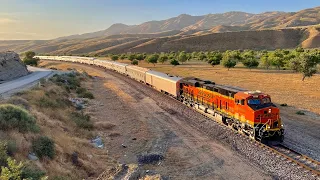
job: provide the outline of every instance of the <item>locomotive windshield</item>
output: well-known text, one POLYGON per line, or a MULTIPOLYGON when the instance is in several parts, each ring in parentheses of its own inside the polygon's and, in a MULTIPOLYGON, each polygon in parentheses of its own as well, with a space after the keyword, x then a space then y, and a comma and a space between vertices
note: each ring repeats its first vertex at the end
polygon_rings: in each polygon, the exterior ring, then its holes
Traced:
POLYGON ((249 107, 251 107, 252 109, 256 109, 255 110, 264 108, 269 107, 271 106, 276 107, 271 101, 269 97, 267 97, 260 99, 256 98, 252 99, 248 99, 247 103, 249 107))
POLYGON ((248 101, 248 105, 256 105, 261 104, 261 103, 260 99, 249 99, 248 101))

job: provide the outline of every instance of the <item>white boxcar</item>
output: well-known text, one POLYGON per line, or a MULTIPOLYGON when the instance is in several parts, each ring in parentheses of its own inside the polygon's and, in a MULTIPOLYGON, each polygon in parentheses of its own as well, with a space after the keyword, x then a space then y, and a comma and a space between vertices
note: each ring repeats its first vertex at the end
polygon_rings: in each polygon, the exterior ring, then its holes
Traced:
POLYGON ((113 69, 113 61, 105 60, 103 60, 103 67, 104 67, 108 69, 113 69))
POLYGON ((103 67, 104 63, 103 65, 103 60, 98 60, 98 59, 94 61, 94 64, 97 66, 103 67))
POLYGON ((112 69, 120 73, 125 74, 126 74, 126 68, 127 64, 117 62, 113 62, 112 65, 112 69))
POLYGON ((164 73, 159 72, 151 70, 150 70, 146 72, 146 83, 152 86, 158 90, 164 92, 168 93, 174 96, 175 98, 179 94, 180 86, 180 80, 182 79, 181 77, 171 76, 164 73))
POLYGON ((142 67, 135 66, 129 65, 127 66, 126 67, 126 72, 128 76, 138 81, 145 83, 146 81, 146 72, 150 70, 142 67))

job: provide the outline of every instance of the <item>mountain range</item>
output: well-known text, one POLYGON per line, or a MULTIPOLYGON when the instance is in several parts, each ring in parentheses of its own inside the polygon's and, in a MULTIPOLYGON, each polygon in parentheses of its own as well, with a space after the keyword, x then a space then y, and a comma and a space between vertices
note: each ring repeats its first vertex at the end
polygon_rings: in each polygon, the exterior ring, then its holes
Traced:
POLYGON ((320 12, 320 7, 316 7, 295 12, 267 12, 259 14, 255 14, 235 11, 217 14, 210 14, 199 16, 192 16, 187 14, 183 14, 169 19, 157 21, 150 21, 137 25, 113 24, 107 29, 95 32, 77 35, 66 36, 51 40, 37 41, 0 41, 0 50, 14 50, 19 52, 23 52, 27 50, 33 50, 39 53, 64 54, 100 54, 130 52, 156 52, 184 50, 189 51, 214 50, 241 49, 264 49, 287 48, 294 48, 298 46, 302 46, 308 48, 320 47, 319 36, 320 12))

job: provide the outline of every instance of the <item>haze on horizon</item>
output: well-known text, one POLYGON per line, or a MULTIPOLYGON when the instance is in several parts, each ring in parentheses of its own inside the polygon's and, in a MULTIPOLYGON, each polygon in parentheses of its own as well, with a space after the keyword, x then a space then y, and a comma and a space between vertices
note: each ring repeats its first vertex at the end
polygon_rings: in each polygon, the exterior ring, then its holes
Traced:
POLYGON ((174 1, 170 0, 133 0, 89 0, 45 0, 0 0, 1 4, 0 9, 0 40, 34 40, 51 39, 63 36, 97 31, 105 29, 115 23, 122 23, 130 25, 137 24, 153 20, 162 20, 177 16, 181 14, 202 15, 212 13, 222 13, 230 11, 241 11, 251 13, 260 13, 268 11, 276 11, 295 12, 307 8, 315 7, 320 5, 319 0, 308 0, 304 1, 292 0, 285 0, 281 1, 277 0, 260 1, 250 0, 241 1, 237 0, 228 0, 228 3, 222 0, 178 0, 174 1))

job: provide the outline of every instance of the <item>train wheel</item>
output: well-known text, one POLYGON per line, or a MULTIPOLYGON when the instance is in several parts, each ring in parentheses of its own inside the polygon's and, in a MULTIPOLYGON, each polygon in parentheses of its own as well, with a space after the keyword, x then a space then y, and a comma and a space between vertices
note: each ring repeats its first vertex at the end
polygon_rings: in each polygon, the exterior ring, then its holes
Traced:
POLYGON ((243 132, 241 126, 238 126, 237 130, 241 135, 243 132))

